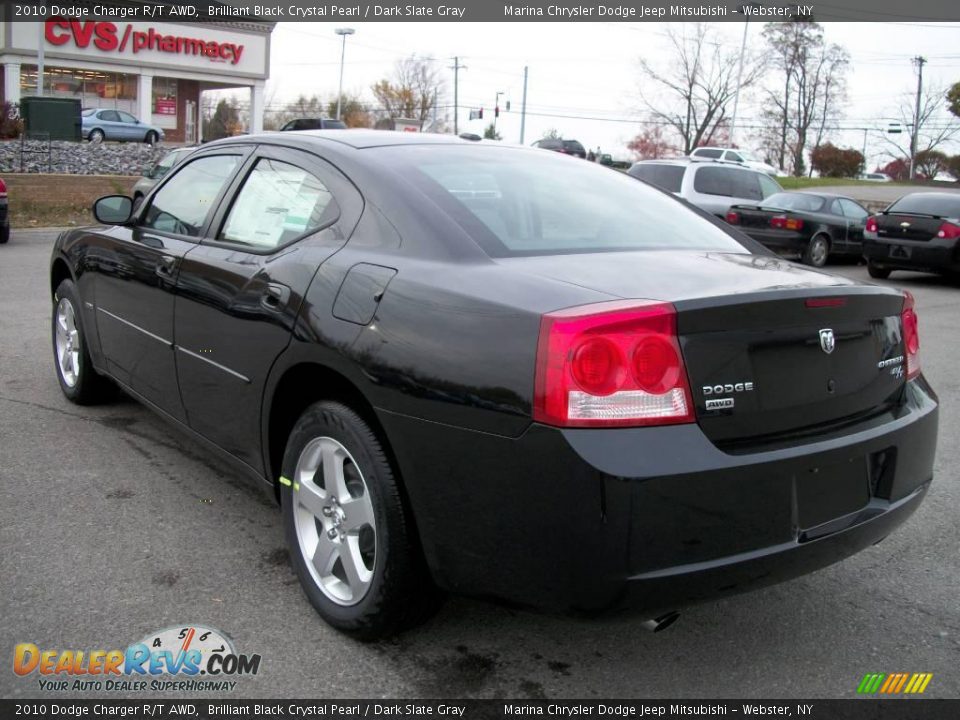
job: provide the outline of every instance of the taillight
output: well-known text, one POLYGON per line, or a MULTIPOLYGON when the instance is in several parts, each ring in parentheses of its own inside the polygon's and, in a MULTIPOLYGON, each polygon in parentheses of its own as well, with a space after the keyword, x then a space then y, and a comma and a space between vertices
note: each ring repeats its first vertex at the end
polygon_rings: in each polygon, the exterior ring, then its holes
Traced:
POLYGON ((740 216, 738 212, 732 211, 728 211, 726 214, 726 222, 732 225, 736 225, 740 224, 740 216))
POLYGON ((789 217, 783 215, 770 217, 770 226, 777 229, 798 230, 802 229, 804 223, 802 219, 789 217))
POLYGON ((907 380, 914 378, 920 374, 920 360, 919 351, 920 347, 918 331, 918 319, 914 307, 914 296, 908 291, 904 291, 904 302, 902 312, 902 330, 907 370, 907 380))
POLYGON ((693 406, 676 330, 676 311, 671 304, 639 301, 616 301, 574 308, 543 315, 538 346, 533 417, 537 422, 564 427, 642 426, 694 422, 693 406))
POLYGON ((865 227, 865 231, 868 232, 874 233, 878 232, 878 223, 876 217, 871 216, 866 220, 865 227))
POLYGON ((7 196, 7 188, 4 181, 0 178, 0 198, 6 198, 7 196))
POLYGON ((960 238, 960 226, 949 222, 943 222, 937 233, 937 238, 948 239, 956 239, 960 238))

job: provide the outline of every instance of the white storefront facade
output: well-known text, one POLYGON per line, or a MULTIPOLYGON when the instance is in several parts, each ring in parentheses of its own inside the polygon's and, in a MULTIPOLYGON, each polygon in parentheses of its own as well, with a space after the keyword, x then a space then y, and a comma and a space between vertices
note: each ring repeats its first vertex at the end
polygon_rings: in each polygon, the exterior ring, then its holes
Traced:
POLYGON ((262 131, 264 106, 264 84, 269 75, 270 39, 274 23, 237 21, 183 23, 143 21, 79 21, 53 17, 43 22, 0 22, 0 62, 4 67, 0 80, 0 98, 15 104, 23 97, 38 94, 38 55, 42 43, 44 68, 43 95, 80 99, 83 108, 95 107, 125 110, 145 122, 163 127, 168 141, 193 143, 200 140, 200 99, 202 91, 220 89, 245 89, 249 94, 249 131, 262 131))

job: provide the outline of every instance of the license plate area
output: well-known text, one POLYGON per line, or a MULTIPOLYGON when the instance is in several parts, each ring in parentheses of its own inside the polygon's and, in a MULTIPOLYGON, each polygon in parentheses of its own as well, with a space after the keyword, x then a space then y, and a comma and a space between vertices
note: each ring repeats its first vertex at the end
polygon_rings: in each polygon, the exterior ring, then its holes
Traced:
POLYGON ((868 504, 870 499, 870 485, 867 458, 861 456, 844 462, 812 468, 796 477, 796 485, 798 512, 798 522, 801 530, 811 529, 860 510, 868 504))
POLYGON ((891 245, 889 251, 889 258, 909 259, 911 256, 911 248, 900 245, 891 245))

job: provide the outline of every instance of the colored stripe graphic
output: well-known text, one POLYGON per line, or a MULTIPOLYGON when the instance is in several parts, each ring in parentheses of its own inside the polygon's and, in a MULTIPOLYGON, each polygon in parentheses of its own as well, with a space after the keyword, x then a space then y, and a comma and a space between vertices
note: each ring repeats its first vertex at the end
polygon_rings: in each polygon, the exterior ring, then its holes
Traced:
POLYGON ((862 678, 857 688, 857 693, 862 694, 909 694, 923 694, 933 677, 933 673, 867 673, 862 678))

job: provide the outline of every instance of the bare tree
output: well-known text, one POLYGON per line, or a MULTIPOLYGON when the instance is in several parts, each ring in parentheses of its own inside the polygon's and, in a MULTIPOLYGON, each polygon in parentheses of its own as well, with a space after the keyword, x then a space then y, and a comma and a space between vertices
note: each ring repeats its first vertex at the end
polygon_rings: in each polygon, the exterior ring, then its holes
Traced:
MULTIPOLYGON (((944 87, 928 86, 923 92, 921 97, 917 144, 917 154, 933 152, 960 132, 960 127, 950 115, 948 93, 944 87)), ((888 156, 894 159, 904 158, 910 160, 909 140, 914 120, 916 97, 913 92, 905 92, 901 97, 894 115, 899 118, 900 125, 906 131, 893 137, 885 131, 879 131, 877 135, 886 145, 888 156), (908 141, 906 149, 899 143, 900 139, 908 141)))
POLYGON ((776 89, 768 89, 765 117, 776 130, 775 158, 781 167, 791 164, 794 175, 802 175, 806 169, 805 154, 812 138, 815 149, 827 138, 829 129, 841 115, 846 92, 845 74, 850 62, 849 53, 839 45, 825 43, 822 27, 817 23, 805 20, 794 20, 789 22, 768 24, 764 30, 764 36, 779 76, 779 83, 776 89))
MULTIPOLYGON (((729 124, 727 110, 738 90, 737 77, 740 58, 738 52, 724 50, 721 43, 713 39, 713 31, 708 24, 697 23, 690 35, 671 26, 666 32, 670 48, 666 61, 669 70, 661 72, 645 59, 639 61, 643 81, 651 81, 654 87, 669 99, 665 102, 654 93, 641 87, 640 95, 651 117, 675 130, 680 137, 684 153, 688 153, 698 146, 711 141, 721 127, 729 124)), ((741 92, 757 83, 765 66, 751 57, 744 57, 744 73, 740 83, 741 92)))
POLYGON ((378 114, 382 117, 391 118, 407 118, 419 120, 421 130, 429 117, 443 88, 440 72, 435 61, 429 57, 420 57, 414 54, 396 62, 392 77, 380 81, 372 86, 372 91, 380 106, 378 114))

